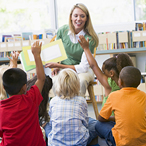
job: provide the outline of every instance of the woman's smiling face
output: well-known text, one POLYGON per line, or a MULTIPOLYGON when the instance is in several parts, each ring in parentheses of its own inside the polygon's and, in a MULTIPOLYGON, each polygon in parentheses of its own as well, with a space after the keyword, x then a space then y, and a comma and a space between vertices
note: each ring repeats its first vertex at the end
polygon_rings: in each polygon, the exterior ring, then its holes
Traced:
POLYGON ((84 27, 85 24, 87 20, 87 17, 85 13, 79 8, 75 8, 73 11, 72 15, 71 16, 72 23, 74 27, 75 31, 76 34, 80 32, 84 27))

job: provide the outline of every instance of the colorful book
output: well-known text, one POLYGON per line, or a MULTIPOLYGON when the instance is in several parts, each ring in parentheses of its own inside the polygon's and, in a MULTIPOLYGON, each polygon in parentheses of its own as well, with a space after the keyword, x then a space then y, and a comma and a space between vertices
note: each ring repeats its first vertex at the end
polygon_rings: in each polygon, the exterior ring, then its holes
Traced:
POLYGON ((22 35, 23 40, 32 40, 32 34, 34 33, 30 32, 23 32, 22 35))
POLYGON ((2 42, 6 42, 6 38, 11 37, 13 36, 11 35, 2 35, 2 42))
MULTIPOLYGON (((143 24, 143 29, 145 32, 146 28, 145 27, 146 23, 144 21, 143 24)), ((144 41, 143 46, 144 47, 146 47, 146 41, 144 41)))
MULTIPOLYGON (((58 40, 53 42, 52 42, 48 44, 42 46, 41 51, 41 57, 43 65, 47 64, 45 63, 54 62, 59 62, 63 60, 67 59, 67 56, 61 39, 58 40)), ((21 55, 20 59, 24 67, 22 68, 27 71, 35 68, 36 67, 32 65, 35 65, 34 57, 31 51, 31 46, 25 46, 23 47, 22 48, 22 53, 20 53, 21 55)))
POLYGON ((20 56, 20 60, 23 68, 25 70, 23 71, 27 71, 26 72, 36 68, 36 65, 27 65, 24 55, 23 51, 22 51, 19 56, 20 56))

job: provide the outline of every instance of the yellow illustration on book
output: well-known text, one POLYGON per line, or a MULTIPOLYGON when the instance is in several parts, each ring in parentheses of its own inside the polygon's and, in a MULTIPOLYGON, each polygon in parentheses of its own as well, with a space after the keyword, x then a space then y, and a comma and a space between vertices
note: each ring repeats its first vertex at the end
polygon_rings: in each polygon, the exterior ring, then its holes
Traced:
MULTIPOLYGON (((41 57, 43 65, 47 64, 45 63, 54 62, 59 62, 63 60, 67 59, 67 57, 63 44, 61 39, 57 40, 45 45, 42 45, 41 53, 41 57)), ((35 63, 33 55, 31 51, 31 46, 24 46, 26 47, 22 47, 23 53, 24 53, 24 57, 26 61, 26 63, 28 66, 31 65, 35 65, 35 63)))

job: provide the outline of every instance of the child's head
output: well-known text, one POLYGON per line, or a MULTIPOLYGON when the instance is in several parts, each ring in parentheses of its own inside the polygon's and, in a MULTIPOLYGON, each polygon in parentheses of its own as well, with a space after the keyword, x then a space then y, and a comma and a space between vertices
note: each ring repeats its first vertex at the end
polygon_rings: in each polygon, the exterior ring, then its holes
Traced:
POLYGON ((118 81, 120 86, 123 87, 132 87, 137 88, 139 86, 141 79, 141 72, 139 71, 140 70, 132 66, 127 66, 123 68, 120 73, 119 77, 119 81, 118 81))
MULTIPOLYGON (((22 88, 27 82, 27 76, 26 74, 22 69, 18 68, 11 68, 4 72, 2 79, 3 80, 3 84, 4 88, 9 95, 14 95, 19 94, 19 93, 22 88)), ((26 92, 24 91, 25 92, 21 94, 23 94, 26 92)))
POLYGON ((128 66, 133 66, 132 60, 130 59, 129 55, 125 53, 120 53, 122 54, 119 54, 116 56, 110 58, 105 61, 104 62, 102 68, 102 69, 106 76, 107 75, 108 77, 112 77, 110 75, 110 71, 113 71, 114 73, 114 77, 115 75, 118 79, 119 75, 119 74, 123 67, 128 66))
MULTIPOLYGON (((43 98, 42 103, 41 101, 39 108, 39 112, 40 123, 41 125, 43 119, 44 120, 47 122, 49 120, 48 117, 47 109, 48 101, 49 97, 48 96, 49 92, 52 87, 52 79, 48 76, 47 75, 45 81, 41 94, 43 98)), ((37 76, 36 74, 33 78, 27 81, 27 89, 28 91, 31 87, 32 86, 34 85, 37 80, 37 76)))
POLYGON ((65 69, 61 70, 57 77, 57 78, 53 86, 53 87, 55 90, 55 94, 61 98, 64 99, 70 99, 75 96, 78 96, 79 94, 80 86, 80 82, 78 77, 75 71, 74 71, 70 69, 65 69))

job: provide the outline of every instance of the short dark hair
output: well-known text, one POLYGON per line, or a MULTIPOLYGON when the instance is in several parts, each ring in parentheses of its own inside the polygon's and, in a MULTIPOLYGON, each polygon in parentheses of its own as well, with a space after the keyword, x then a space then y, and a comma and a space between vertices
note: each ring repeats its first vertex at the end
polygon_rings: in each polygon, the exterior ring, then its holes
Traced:
POLYGON ((139 86, 141 79, 141 72, 135 67, 131 66, 127 66, 123 68, 120 73, 119 77, 124 83, 126 87, 133 87, 137 88, 139 86))
POLYGON ((2 77, 3 83, 4 88, 9 95, 14 95, 18 94, 21 89, 27 82, 27 76, 26 74, 22 69, 18 68, 12 68, 7 70, 6 70, 3 75, 2 77))
MULTIPOLYGON (((52 79, 48 76, 47 75, 45 81, 41 94, 43 98, 43 99, 39 106, 39 122, 42 127, 42 125, 44 119, 46 123, 47 122, 49 121, 49 116, 47 110, 48 102, 49 98, 48 96, 49 92, 52 87, 52 79)), ((37 80, 37 76, 36 74, 33 78, 27 81, 27 92, 31 87, 32 86, 33 86, 37 80)))

